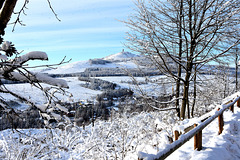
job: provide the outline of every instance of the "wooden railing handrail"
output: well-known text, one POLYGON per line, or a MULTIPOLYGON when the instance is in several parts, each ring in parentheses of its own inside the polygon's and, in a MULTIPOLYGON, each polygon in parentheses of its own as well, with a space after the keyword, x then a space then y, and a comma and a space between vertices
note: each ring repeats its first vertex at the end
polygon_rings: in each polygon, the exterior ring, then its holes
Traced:
POLYGON ((138 153, 138 156, 140 160, 142 159, 151 160, 162 160, 166 158, 176 150, 184 144, 201 131, 209 124, 218 117, 223 114, 224 111, 229 108, 233 106, 236 102, 240 103, 240 97, 238 97, 231 101, 231 102, 229 101, 221 106, 223 107, 219 109, 221 110, 216 111, 215 114, 210 117, 196 127, 189 131, 188 133, 181 135, 179 139, 170 144, 163 150, 156 155, 148 154, 141 152, 138 153))

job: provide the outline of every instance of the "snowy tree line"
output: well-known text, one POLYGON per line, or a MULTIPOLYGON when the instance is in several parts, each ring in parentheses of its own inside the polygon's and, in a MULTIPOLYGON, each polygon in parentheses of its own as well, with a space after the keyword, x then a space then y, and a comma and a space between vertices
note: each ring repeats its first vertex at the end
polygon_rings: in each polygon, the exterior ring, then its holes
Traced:
POLYGON ((137 77, 141 77, 147 75, 157 75, 161 74, 154 68, 143 69, 144 71, 145 72, 138 70, 140 69, 135 68, 131 69, 131 68, 126 69, 122 68, 88 68, 83 72, 78 74, 79 76, 84 77, 96 77, 113 76, 128 76, 130 74, 137 77))
POLYGON ((93 64, 98 65, 104 65, 109 63, 113 63, 111 61, 100 59, 90 59, 89 61, 90 65, 95 65, 93 64))
POLYGON ((107 81, 95 78, 85 77, 79 77, 78 80, 87 82, 85 84, 81 84, 82 87, 83 85, 83 87, 95 90, 114 90, 117 86, 117 84, 107 81))
POLYGON ((11 111, 7 114, 1 111, 0 114, 0 132, 1 130, 10 129, 17 129, 38 128, 44 128, 44 126, 45 126, 43 121, 39 114, 39 111, 36 109, 30 107, 30 108, 24 111, 14 110, 16 111, 11 111))

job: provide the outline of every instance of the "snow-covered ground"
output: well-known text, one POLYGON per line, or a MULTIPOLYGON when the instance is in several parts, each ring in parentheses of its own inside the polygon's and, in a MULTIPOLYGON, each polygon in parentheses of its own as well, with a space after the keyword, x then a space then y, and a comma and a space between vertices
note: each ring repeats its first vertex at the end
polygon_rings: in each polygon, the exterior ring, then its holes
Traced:
POLYGON ((92 89, 85 88, 80 86, 80 84, 86 83, 82 81, 80 81, 79 82, 78 77, 67 77, 65 78, 61 78, 65 80, 66 80, 69 86, 69 87, 68 91, 73 94, 73 99, 74 101, 85 100, 94 100, 97 94, 101 94, 102 92, 103 91, 90 90, 92 89))
POLYGON ((193 143, 194 145, 193 139, 192 139, 171 155, 166 159, 169 160, 204 160, 236 160, 240 159, 240 108, 235 107, 235 114, 230 111, 225 111, 224 114, 224 129, 222 134, 218 136, 218 119, 214 120, 211 124, 204 129, 202 133, 203 135, 203 150, 199 151, 194 151, 193 148, 193 143))
POLYGON ((141 92, 147 95, 152 96, 157 96, 165 94, 171 94, 172 92, 172 83, 170 83, 169 78, 163 75, 159 75, 161 76, 143 77, 133 77, 135 78, 129 76, 113 77, 115 76, 107 77, 97 77, 97 78, 115 83, 122 87, 123 88, 127 88, 131 89, 137 94, 141 92), (137 83, 138 85, 134 84, 137 83))
MULTIPOLYGON (((67 83, 69 87, 69 89, 65 89, 65 90, 73 95, 72 100, 76 102, 82 100, 86 100, 95 101, 97 95, 102 93, 102 91, 93 90, 86 88, 85 88, 80 85, 85 83, 87 82, 80 81, 79 82, 78 77, 66 77, 60 79, 64 79, 67 83)), ((43 104, 47 101, 42 91, 32 86, 31 84, 24 83, 22 84, 6 84, 6 87, 11 91, 15 93, 20 94, 27 99, 28 99, 37 104, 43 104)), ((129 88, 133 90, 136 94, 140 91, 139 90, 138 86, 131 84, 132 80, 130 77, 126 76, 121 76, 123 77, 97 77, 97 78, 109 81, 117 84, 123 88, 129 88)), ((153 95, 154 92, 157 95, 164 92, 163 87, 156 84, 153 84, 149 83, 145 84, 145 78, 143 77, 137 77, 136 80, 141 83, 144 83, 140 85, 142 91, 149 94, 153 95)), ((19 103, 20 104, 16 106, 12 106, 20 110, 23 110, 29 107, 25 104, 18 100, 14 97, 8 94, 2 93, 0 93, 0 96, 4 97, 7 101, 15 101, 19 103)), ((60 95, 58 97, 64 101, 68 101, 68 97, 60 95)), ((160 78, 164 79, 164 76, 158 76, 156 77, 151 78, 153 79, 160 78)), ((40 84, 44 87, 49 87, 49 85, 44 84, 40 84)), ((171 87, 167 87, 165 88, 170 88, 169 92, 171 91, 171 87)))
MULTIPOLYGON (((72 99, 75 101, 86 100, 94 100, 97 95, 103 93, 100 91, 92 90, 87 88, 81 87, 80 84, 86 83, 78 80, 78 77, 67 77, 62 79, 66 80, 69 86, 69 89, 65 89, 65 90, 73 95, 72 99)), ((29 99, 34 102, 37 102, 38 104, 42 104, 46 103, 46 100, 44 95, 42 91, 32 86, 31 84, 24 83, 22 84, 6 84, 6 86, 9 90, 18 94, 21 93, 21 95, 28 99, 29 99)), ((13 100, 14 102, 16 99, 16 98, 8 94, 2 93, 0 93, 0 96, 4 97, 7 101, 13 100)), ((67 101, 66 96, 59 95, 59 98, 63 100, 67 101)), ((44 84, 40 84, 44 87, 49 87, 49 85, 44 84)), ((23 108, 28 106, 22 104, 20 105, 24 105, 23 108)))
MULTIPOLYGON (((23 133, 13 132, 10 130, 1 131, 0 142, 0 159, 58 159, 62 160, 71 159, 81 160, 94 159, 117 159, 134 160, 138 158, 138 153, 139 151, 151 154, 155 154, 169 145, 169 141, 168 137, 172 135, 173 128, 177 121, 174 114, 170 112, 151 112, 129 115, 122 115, 119 117, 116 112, 112 120, 106 121, 97 121, 94 126, 90 125, 84 129, 68 125, 64 131, 56 129, 52 130, 38 129, 19 130, 23 133)), ((235 113, 228 111, 224 111, 224 130, 222 134, 218 136, 218 123, 217 119, 215 120, 203 130, 203 150, 199 151, 193 151, 193 138, 167 158, 169 160, 216 160, 235 160, 240 159, 240 108, 235 107, 235 113)), ((191 123, 191 120, 187 120, 181 123, 191 123)))
MULTIPOLYGON (((132 84, 132 78, 127 76, 123 76, 119 77, 97 77, 97 78, 112 82, 117 84, 122 88, 129 88, 131 89, 137 94, 140 90, 149 95, 155 95, 163 94, 165 92, 171 93, 171 84, 169 84, 164 87, 164 86, 152 83, 145 83, 145 78, 143 77, 136 77, 136 79, 140 84, 139 86, 137 85, 132 84)), ((92 89, 85 88, 79 85, 87 82, 80 81, 79 82, 78 77, 66 77, 60 79, 64 79, 67 83, 69 87, 69 89, 64 89, 73 95, 72 99, 75 101, 85 100, 89 100, 94 101, 97 95, 102 93, 102 91, 90 90, 92 89)), ((44 95, 41 90, 38 89, 29 84, 25 83, 21 84, 6 84, 6 87, 10 90, 18 94, 21 93, 25 98, 30 99, 34 102, 38 102, 36 103, 41 104, 47 103, 44 95)), ((0 96, 4 97, 7 101, 11 100, 16 101, 16 98, 8 94, 0 93, 0 96)), ((161 79, 165 80, 167 78, 164 76, 156 76, 151 78, 152 80, 157 79, 161 79)), ((19 102, 21 105, 19 109, 24 109, 28 106, 26 104, 19 102)), ((61 99, 66 100, 67 100, 66 97, 59 95, 61 99)), ((49 87, 49 85, 44 84, 40 84, 44 87, 49 87)))

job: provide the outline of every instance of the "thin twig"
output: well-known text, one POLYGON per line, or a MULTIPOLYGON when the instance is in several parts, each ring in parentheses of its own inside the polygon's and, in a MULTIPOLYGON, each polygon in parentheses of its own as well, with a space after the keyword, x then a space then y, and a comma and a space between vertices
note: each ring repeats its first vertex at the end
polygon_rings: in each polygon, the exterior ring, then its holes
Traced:
POLYGON ((47 0, 48 3, 51 10, 55 16, 58 21, 61 21, 58 17, 51 4, 50 0, 47 0))

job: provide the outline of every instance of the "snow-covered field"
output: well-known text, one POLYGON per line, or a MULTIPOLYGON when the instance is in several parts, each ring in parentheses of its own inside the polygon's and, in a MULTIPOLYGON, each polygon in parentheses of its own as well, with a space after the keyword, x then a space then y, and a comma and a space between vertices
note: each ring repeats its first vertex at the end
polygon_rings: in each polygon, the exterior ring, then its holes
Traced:
POLYGON ((166 76, 162 75, 158 76, 146 77, 134 77, 134 78, 129 76, 113 77, 115 76, 107 77, 97 77, 97 78, 115 83, 122 87, 123 88, 127 88, 131 89, 137 94, 140 92, 142 92, 147 95, 152 96, 156 95, 157 96, 165 94, 171 94, 172 92, 172 84, 170 80, 166 76), (139 85, 134 84, 133 82, 139 83, 137 84, 139 85))
MULTIPOLYGON (((122 88, 127 88, 131 89, 136 93, 140 92, 140 90, 148 95, 154 96, 152 95, 171 94, 172 92, 173 86, 167 77, 163 75, 161 75, 159 76, 148 77, 148 80, 146 80, 146 77, 137 77, 133 78, 128 76, 121 76, 113 77, 115 76, 107 77, 98 77, 96 78, 100 79, 115 83, 121 87, 122 88), (140 85, 133 84, 132 82, 136 80, 136 81, 140 85), (153 82, 149 82, 149 80, 151 81, 153 82)), ((82 87, 79 85, 87 82, 80 81, 79 82, 78 77, 67 77, 63 78, 60 78, 65 80, 68 84, 70 88, 65 90, 73 94, 73 99, 74 101, 85 100, 94 100, 97 95, 102 93, 102 91, 97 91, 82 87)), ((41 90, 36 89, 36 88, 29 84, 23 83, 25 84, 7 84, 6 87, 10 90, 16 93, 23 93, 25 98, 26 97, 32 99, 32 101, 34 101, 42 104, 45 103, 45 99, 43 94, 41 90)), ((15 100, 14 97, 13 97, 8 94, 0 93, 0 97, 1 96, 8 100, 15 100)), ((200 78, 204 79, 204 80, 213 78, 210 76, 205 76, 200 78)), ((41 86, 45 87, 49 85, 43 84, 41 86)), ((213 81, 215 81, 214 78, 213 81)))
MULTIPOLYGON (((152 95, 156 94, 157 95, 165 93, 163 92, 171 93, 171 84, 166 84, 166 86, 165 87, 154 83, 145 83, 145 78, 143 77, 136 77, 136 80, 141 83, 138 87, 138 85, 131 84, 132 80, 132 78, 127 76, 123 76, 119 77, 97 77, 97 78, 112 82, 117 84, 122 88, 129 88, 138 93, 140 89, 145 93, 148 94, 152 95)), ((75 101, 85 100, 89 100, 94 101, 97 95, 102 93, 102 91, 90 90, 92 89, 85 88, 79 85, 87 82, 80 81, 79 82, 78 77, 66 77, 64 78, 60 78, 65 80, 69 86, 69 89, 64 89, 73 95, 72 99, 75 101)), ((22 95, 28 99, 32 99, 30 100, 39 104, 43 104, 47 102, 41 90, 37 89, 31 85, 29 84, 23 83, 25 84, 6 84, 6 87, 10 90, 16 93, 22 93, 22 95)), ((0 93, 0 96, 4 97, 7 101, 14 100, 15 102, 16 98, 8 94, 0 93)), ((152 80, 157 79, 161 79, 165 80, 166 76, 155 76, 151 78, 152 80)), ((20 102, 23 109, 28 106, 25 104, 20 102)), ((67 101, 66 97, 59 95, 63 100, 67 101)), ((44 84, 40 84, 44 87, 49 87, 49 85, 44 84)))
MULTIPOLYGON (((69 92, 73 95, 73 98, 71 98, 75 101, 86 100, 94 100, 97 94, 101 94, 102 93, 101 91, 97 91, 85 88, 80 86, 80 84, 84 83, 86 83, 78 80, 78 77, 69 77, 65 78, 61 78, 65 80, 66 80, 70 88, 65 90, 69 92)), ((46 103, 46 100, 41 90, 38 89, 29 84, 23 83, 25 84, 7 84, 6 87, 10 90, 16 93, 21 93, 21 95, 29 99, 31 99, 31 101, 36 102, 39 104, 43 104, 46 103)), ((2 93, 0 93, 0 96, 4 97, 7 100, 16 100, 14 97, 8 94, 2 93)), ((60 97, 59 97, 66 101, 67 101, 66 97, 64 96, 60 97)), ((44 87, 50 86, 45 84, 40 84, 44 87)))

